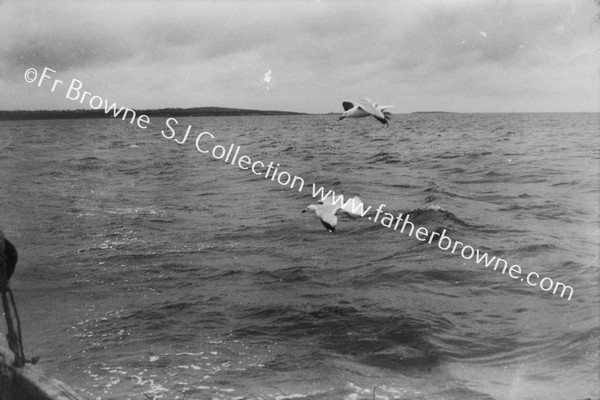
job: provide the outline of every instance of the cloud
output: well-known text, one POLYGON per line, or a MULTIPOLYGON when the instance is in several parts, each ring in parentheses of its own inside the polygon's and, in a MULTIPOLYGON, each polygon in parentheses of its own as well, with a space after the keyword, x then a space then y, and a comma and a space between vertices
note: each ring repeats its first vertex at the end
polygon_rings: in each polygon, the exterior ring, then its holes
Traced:
MULTIPOLYGON (((450 2, 426 1, 332 2, 118 2, 114 1, 45 3, 41 2, 0 2, 0 35, 5 39, 0 45, 0 88, 14 92, 13 103, 0 103, 0 108, 12 108, 13 104, 26 104, 32 90, 23 88, 22 74, 26 68, 47 66, 84 81, 88 86, 136 107, 181 107, 207 105, 290 109, 314 112, 328 112, 339 107, 340 98, 370 96, 381 102, 401 105, 396 111, 410 111, 411 98, 437 103, 436 96, 461 98, 459 106, 467 110, 483 106, 507 108, 511 95, 545 95, 549 108, 553 102, 552 80, 559 79, 561 88, 575 97, 574 90, 586 92, 580 98, 591 97, 582 81, 595 78, 598 70, 585 66, 597 64, 598 56, 595 40, 600 23, 593 23, 595 8, 593 4, 579 1, 508 1, 488 2, 458 0, 450 2), (271 70, 269 86, 256 84, 271 70)), ((33 99, 45 107, 73 106, 47 96, 33 99)))
POLYGON ((58 70, 74 69, 84 66, 116 62, 130 56, 133 44, 129 42, 127 30, 120 24, 111 22, 105 10, 86 3, 85 8, 74 5, 70 7, 57 7, 25 2, 23 6, 16 2, 4 2, 2 6, 2 20, 0 24, 4 40, 0 47, 5 65, 8 69, 21 69, 25 67, 38 67, 51 66, 58 70), (100 24, 95 22, 97 17, 104 18, 100 24))

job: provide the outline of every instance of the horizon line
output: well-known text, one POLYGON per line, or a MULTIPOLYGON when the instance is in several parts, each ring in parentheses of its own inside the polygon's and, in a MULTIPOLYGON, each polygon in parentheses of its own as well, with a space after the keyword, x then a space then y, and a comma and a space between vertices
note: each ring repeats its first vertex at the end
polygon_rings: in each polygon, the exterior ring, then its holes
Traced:
MULTIPOLYGON (((280 113, 314 115, 339 114, 343 114, 343 111, 313 112, 284 110, 266 109, 255 109, 234 107, 214 106, 196 106, 192 107, 171 107, 149 108, 135 108, 125 107, 137 113, 148 112, 183 111, 199 111, 211 109, 222 110, 226 112, 250 112, 269 113, 267 112, 280 113)), ((436 110, 415 110, 417 111, 397 112, 392 112, 393 115, 403 115, 419 113, 437 113, 460 114, 521 114, 525 113, 529 114, 538 113, 600 113, 600 111, 458 111, 436 110)), ((83 109, 79 108, 75 109, 53 109, 0 109, 0 113, 24 113, 47 112, 62 112, 66 113, 71 112, 78 113, 85 112, 107 114, 103 109, 95 109, 91 108, 83 109)))

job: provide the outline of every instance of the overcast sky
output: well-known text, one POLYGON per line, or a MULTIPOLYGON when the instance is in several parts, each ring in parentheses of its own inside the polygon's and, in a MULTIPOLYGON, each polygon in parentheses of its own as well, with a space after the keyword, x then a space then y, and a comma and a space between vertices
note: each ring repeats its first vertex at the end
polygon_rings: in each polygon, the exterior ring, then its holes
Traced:
POLYGON ((315 113, 341 112, 343 99, 367 97, 381 104, 393 104, 397 113, 430 110, 465 112, 520 112, 599 111, 600 7, 592 0, 528 0, 302 1, 54 1, 0 1, 0 109, 66 109, 87 107, 65 97, 66 88, 51 94, 50 87, 25 83, 24 74, 28 68, 52 68, 65 83, 77 78, 90 93, 134 109, 151 108, 213 106, 297 111, 315 113))

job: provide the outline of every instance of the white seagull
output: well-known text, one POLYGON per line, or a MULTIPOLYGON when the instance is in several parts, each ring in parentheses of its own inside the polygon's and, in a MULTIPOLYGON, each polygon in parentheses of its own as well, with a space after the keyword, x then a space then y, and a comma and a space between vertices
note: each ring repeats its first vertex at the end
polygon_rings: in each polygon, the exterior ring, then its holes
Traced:
POLYGON ((365 98, 366 99, 360 99, 356 101, 343 101, 342 105, 345 111, 339 119, 341 120, 347 117, 358 118, 372 116, 383 124, 387 125, 390 118, 390 112, 386 110, 394 106, 380 106, 370 100, 365 98))
POLYGON ((363 202, 357 195, 345 203, 342 208, 342 199, 340 199, 334 204, 330 198, 326 198, 325 201, 321 200, 316 204, 311 204, 302 211, 303 213, 309 210, 313 210, 319 218, 321 222, 329 232, 333 233, 335 229, 338 220, 336 213, 340 210, 351 218, 356 218, 361 217, 361 213, 363 209, 363 202))

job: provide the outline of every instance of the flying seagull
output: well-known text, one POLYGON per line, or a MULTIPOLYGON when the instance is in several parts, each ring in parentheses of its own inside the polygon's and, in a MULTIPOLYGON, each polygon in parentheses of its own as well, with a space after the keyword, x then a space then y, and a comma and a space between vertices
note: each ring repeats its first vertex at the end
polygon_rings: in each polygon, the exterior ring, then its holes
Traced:
POLYGON ((342 105, 345 111, 339 120, 341 120, 347 117, 358 118, 372 116, 383 124, 388 125, 388 121, 390 118, 390 112, 386 110, 394 106, 380 106, 370 100, 365 98, 366 99, 360 99, 356 101, 343 101, 342 105))
POLYGON ((337 219, 336 213, 340 210, 351 218, 357 218, 361 216, 361 214, 357 212, 362 212, 363 208, 363 202, 357 195, 345 203, 343 207, 342 206, 343 198, 338 198, 338 201, 334 204, 330 198, 326 198, 325 201, 321 200, 316 204, 311 204, 302 211, 303 213, 309 210, 313 210, 319 218, 321 222, 329 232, 334 233, 338 218, 337 219))

